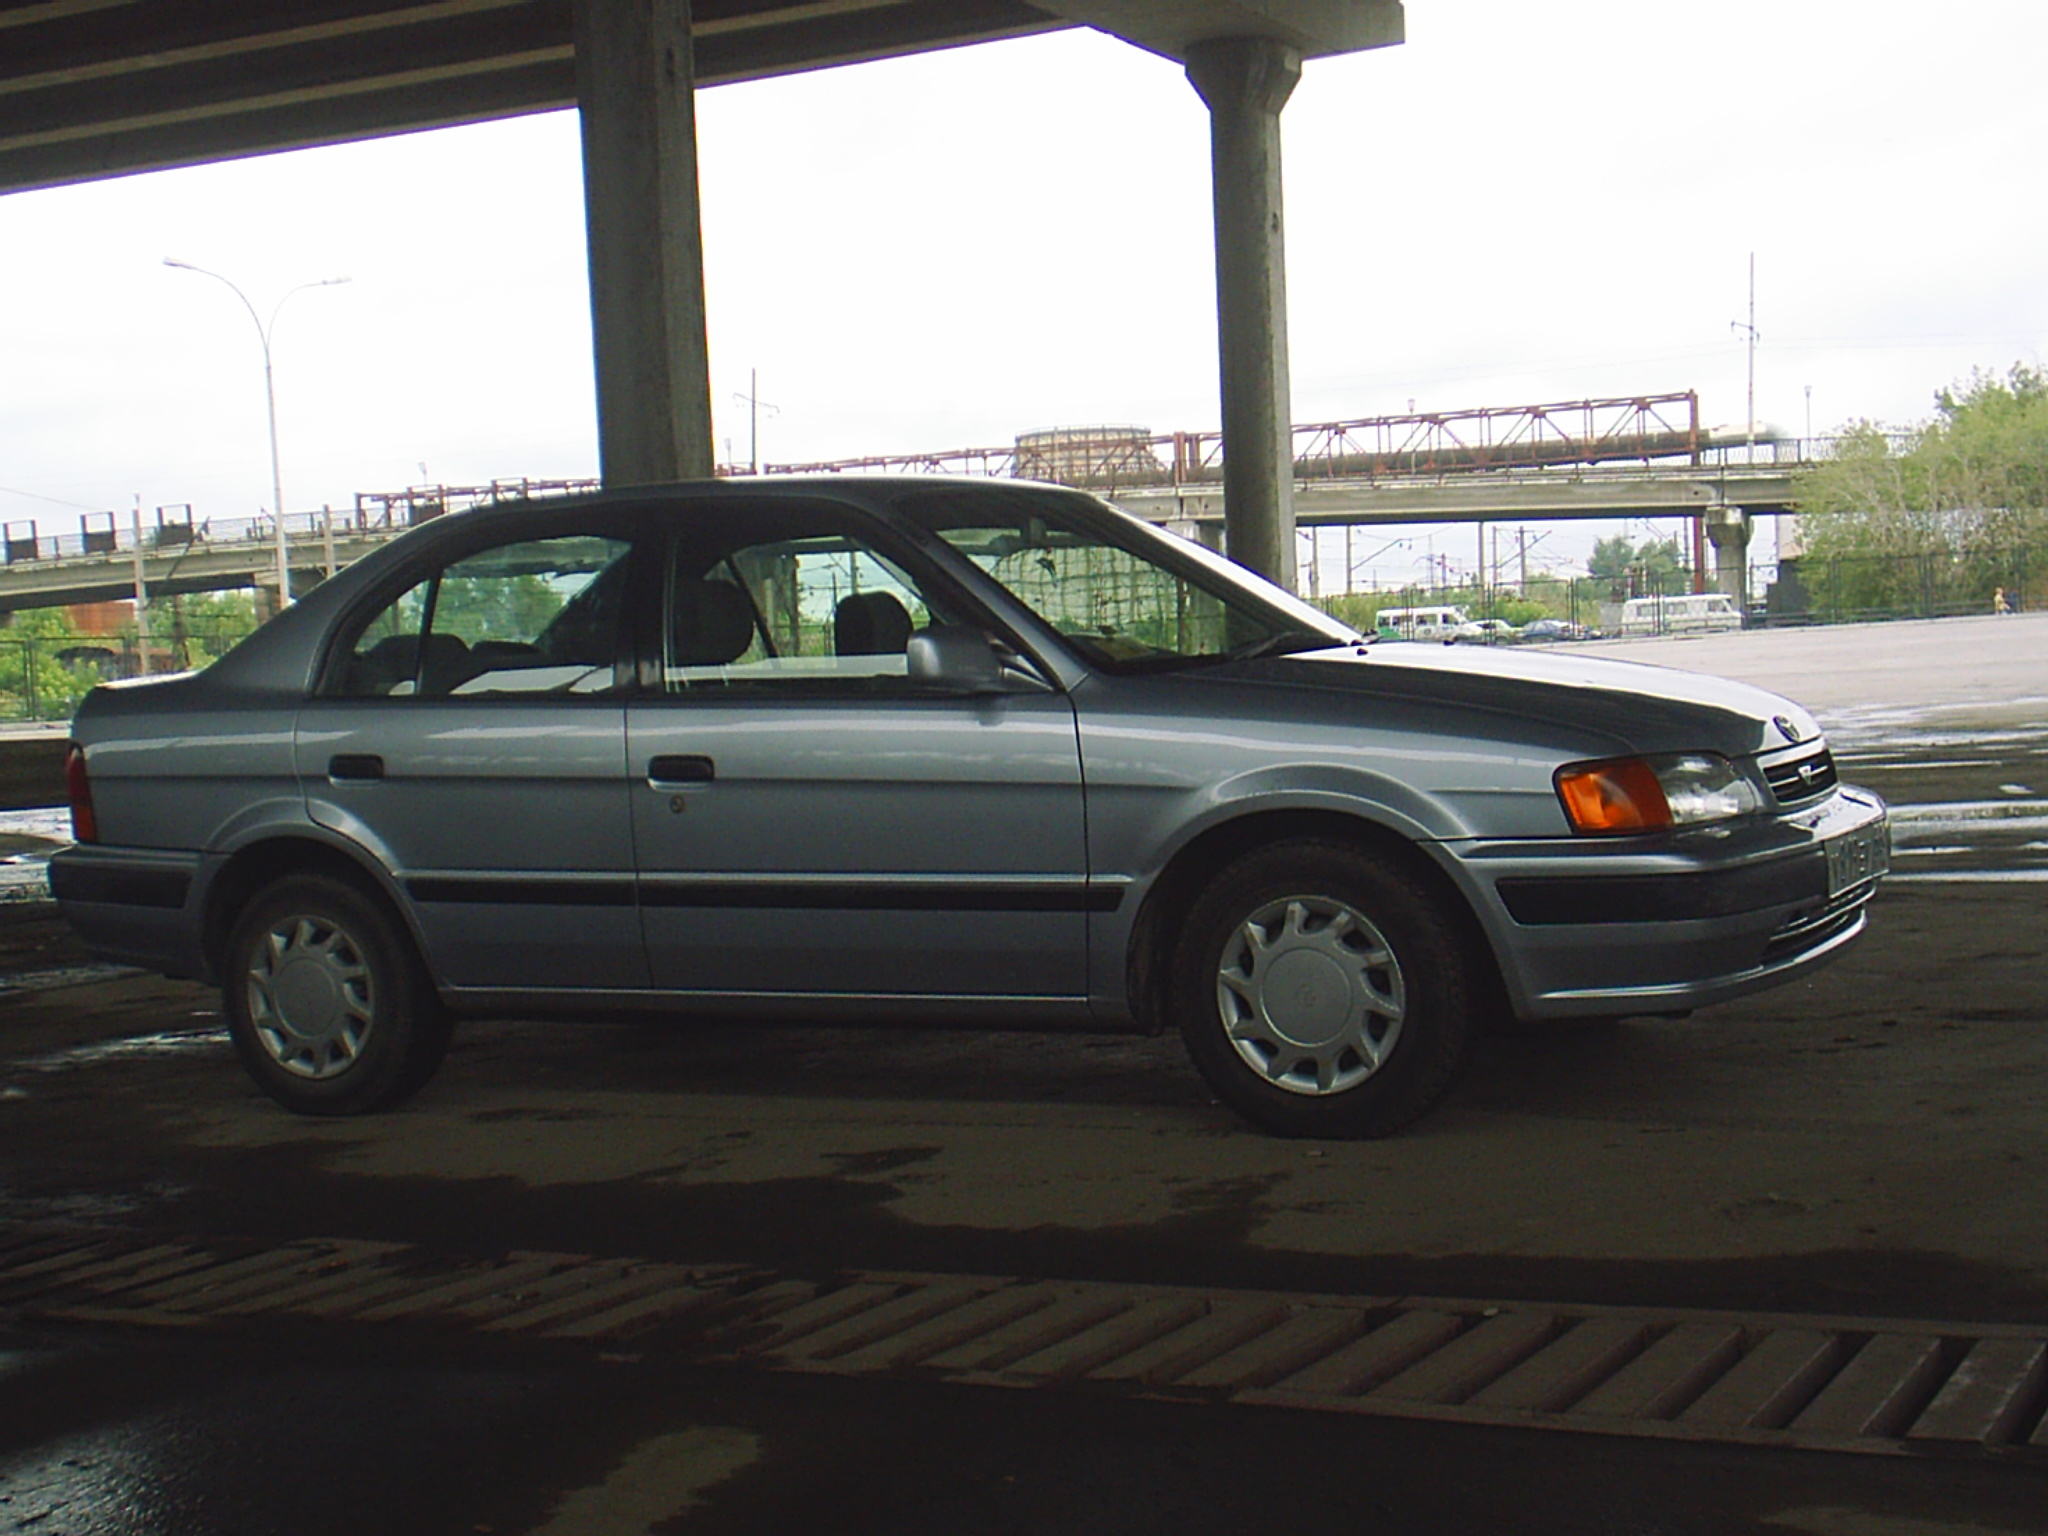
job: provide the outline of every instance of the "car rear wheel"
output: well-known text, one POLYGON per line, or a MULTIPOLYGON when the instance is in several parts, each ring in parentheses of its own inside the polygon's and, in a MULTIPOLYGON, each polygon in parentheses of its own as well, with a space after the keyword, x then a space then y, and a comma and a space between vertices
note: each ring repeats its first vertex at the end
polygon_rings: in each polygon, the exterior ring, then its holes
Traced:
POLYGON ((1268 1132, 1288 1136, 1341 1138, 1387 1136, 1418 1117, 1442 1095, 1464 1062, 1473 1032, 1476 991, 1471 951, 1437 897, 1395 863, 1365 852, 1320 840, 1292 840, 1247 854, 1222 870, 1196 901, 1185 924, 1174 967, 1175 1003, 1184 1040, 1196 1067, 1220 1099, 1268 1132))
POLYGON ((312 874, 283 878, 256 893, 230 934, 223 968, 225 1009, 235 1045, 245 1068, 266 1093, 296 1113, 324 1115, 355 1114, 386 1107, 416 1093, 437 1070, 449 1044, 450 1024, 408 938, 382 903, 342 879, 312 874))

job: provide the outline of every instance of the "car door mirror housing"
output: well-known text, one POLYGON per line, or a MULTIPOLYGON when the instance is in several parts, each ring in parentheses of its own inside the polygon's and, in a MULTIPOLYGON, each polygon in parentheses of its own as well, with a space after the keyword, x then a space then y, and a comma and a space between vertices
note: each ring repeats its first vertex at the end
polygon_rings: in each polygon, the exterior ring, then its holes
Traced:
POLYGON ((911 636, 905 648, 908 675, 913 682, 960 692, 985 693, 1006 691, 1022 678, 1008 672, 985 634, 977 628, 963 625, 934 625, 911 636))

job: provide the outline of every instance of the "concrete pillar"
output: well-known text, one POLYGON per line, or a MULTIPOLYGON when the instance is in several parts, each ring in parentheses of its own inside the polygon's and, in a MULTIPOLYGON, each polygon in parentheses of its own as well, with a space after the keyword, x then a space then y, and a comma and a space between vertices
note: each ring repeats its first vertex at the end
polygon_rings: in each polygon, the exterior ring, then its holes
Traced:
POLYGON ((1227 549, 1231 557, 1292 590, 1295 579, 1292 442, 1284 258, 1280 113, 1300 75, 1300 51, 1269 39, 1241 38, 1199 42, 1187 52, 1186 75, 1210 109, 1227 549))
POLYGON ((1719 506, 1710 509, 1704 519, 1707 535, 1714 548, 1716 588, 1734 598, 1738 607, 1747 610, 1747 551, 1752 531, 1750 517, 1741 507, 1719 506))
POLYGON ((609 487, 711 476, 714 463, 694 114, 694 67, 689 0, 575 0, 576 74, 581 123, 602 478, 609 487))

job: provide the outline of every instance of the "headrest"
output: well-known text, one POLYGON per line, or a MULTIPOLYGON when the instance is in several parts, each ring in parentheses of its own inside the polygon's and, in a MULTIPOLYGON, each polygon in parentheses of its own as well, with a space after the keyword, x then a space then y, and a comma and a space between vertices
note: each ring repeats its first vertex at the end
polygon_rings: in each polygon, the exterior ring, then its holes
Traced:
POLYGON ((755 633, 755 617, 752 605, 741 590, 728 582, 706 580, 678 581, 674 593, 674 664, 682 666, 724 665, 736 660, 749 649, 755 633))
POLYGON ((840 656, 859 655, 902 654, 914 628, 910 615, 900 600, 885 591, 852 594, 837 604, 834 615, 834 650, 840 656))

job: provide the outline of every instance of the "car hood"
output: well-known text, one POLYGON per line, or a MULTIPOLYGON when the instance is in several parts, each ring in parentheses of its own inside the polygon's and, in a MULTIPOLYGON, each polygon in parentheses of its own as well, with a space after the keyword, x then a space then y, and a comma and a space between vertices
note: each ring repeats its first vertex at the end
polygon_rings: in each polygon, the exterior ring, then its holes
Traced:
POLYGON ((1803 707, 1766 690, 1727 679, 1648 664, 1574 654, 1533 653, 1450 645, 1386 642, 1297 654, 1248 665, 1242 671, 1279 684, 1463 708, 1598 733, 1611 739, 1618 752, 1718 751, 1730 756, 1745 756, 1819 738, 1821 728, 1803 707))

